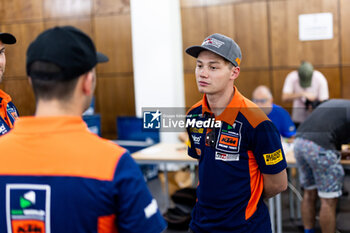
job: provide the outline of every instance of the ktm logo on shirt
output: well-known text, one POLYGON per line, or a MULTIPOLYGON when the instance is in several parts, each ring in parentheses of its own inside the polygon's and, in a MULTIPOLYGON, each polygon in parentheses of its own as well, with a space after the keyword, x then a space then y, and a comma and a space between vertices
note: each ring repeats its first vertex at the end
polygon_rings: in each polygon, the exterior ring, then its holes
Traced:
POLYGON ((226 145, 230 146, 237 147, 238 143, 238 138, 231 136, 223 135, 223 133, 220 137, 220 141, 219 142, 226 145))
POLYGON ((16 221, 12 221, 13 231, 15 233, 45 233, 45 226, 44 222, 35 220, 14 220, 16 221))

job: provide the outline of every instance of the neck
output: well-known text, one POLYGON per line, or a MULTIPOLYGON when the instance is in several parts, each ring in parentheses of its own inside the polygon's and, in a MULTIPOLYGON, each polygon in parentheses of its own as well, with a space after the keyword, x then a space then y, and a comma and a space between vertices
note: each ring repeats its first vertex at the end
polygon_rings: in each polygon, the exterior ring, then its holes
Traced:
POLYGON ((83 112, 83 109, 78 107, 80 105, 74 105, 72 101, 68 104, 57 100, 43 101, 45 100, 39 100, 37 103, 37 107, 36 109, 35 116, 81 116, 83 112))
POLYGON ((225 92, 221 93, 211 94, 206 94, 207 101, 210 109, 214 114, 215 116, 219 116, 225 109, 231 101, 234 95, 234 88, 227 88, 225 92))

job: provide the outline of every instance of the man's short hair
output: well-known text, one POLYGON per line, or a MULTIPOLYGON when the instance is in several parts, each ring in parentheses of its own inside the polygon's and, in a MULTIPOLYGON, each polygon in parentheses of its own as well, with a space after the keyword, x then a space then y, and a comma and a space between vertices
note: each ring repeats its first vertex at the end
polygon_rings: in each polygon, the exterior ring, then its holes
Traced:
POLYGON ((50 62, 40 61, 34 61, 30 66, 31 74, 30 76, 35 96, 38 102, 38 99, 45 100, 51 100, 56 99, 63 100, 68 100, 72 97, 74 89, 76 86, 79 77, 73 77, 69 79, 66 78, 61 68, 55 64, 50 62))

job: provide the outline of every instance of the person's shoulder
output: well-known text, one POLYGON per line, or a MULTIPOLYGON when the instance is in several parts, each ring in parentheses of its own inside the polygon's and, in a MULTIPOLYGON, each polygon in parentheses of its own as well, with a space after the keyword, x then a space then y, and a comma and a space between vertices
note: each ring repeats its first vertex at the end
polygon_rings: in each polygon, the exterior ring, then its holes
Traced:
POLYGON ((93 147, 99 148, 99 150, 111 153, 112 154, 122 155, 123 154, 127 151, 126 149, 120 146, 111 140, 105 139, 98 136, 94 134, 89 132, 90 134, 90 136, 89 136, 91 140, 90 142, 92 147, 93 147))
POLYGON ((254 103, 245 97, 243 97, 242 104, 240 111, 253 128, 255 128, 261 123, 264 121, 270 121, 269 119, 263 111, 254 103))
POLYGON ((192 106, 186 113, 186 115, 188 115, 192 114, 197 113, 201 110, 202 104, 202 100, 199 101, 192 106))
POLYGON ((286 81, 287 79, 292 80, 290 79, 294 80, 292 79, 298 79, 298 71, 296 70, 292 70, 294 71, 289 72, 286 77, 286 81))
POLYGON ((284 114, 288 114, 289 115, 288 111, 286 109, 279 105, 273 104, 273 110, 279 113, 284 114))
POLYGON ((314 70, 313 77, 314 78, 316 78, 316 80, 326 80, 325 76, 320 71, 316 70, 314 70))

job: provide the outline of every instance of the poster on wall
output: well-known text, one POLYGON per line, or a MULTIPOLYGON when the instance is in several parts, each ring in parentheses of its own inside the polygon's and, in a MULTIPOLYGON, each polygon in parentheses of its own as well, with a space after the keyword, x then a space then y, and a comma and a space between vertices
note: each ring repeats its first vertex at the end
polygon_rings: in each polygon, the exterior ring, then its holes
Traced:
POLYGON ((303 14, 299 15, 299 39, 300 41, 323 40, 328 40, 333 38, 333 17, 332 13, 317 13, 313 14, 303 14))

